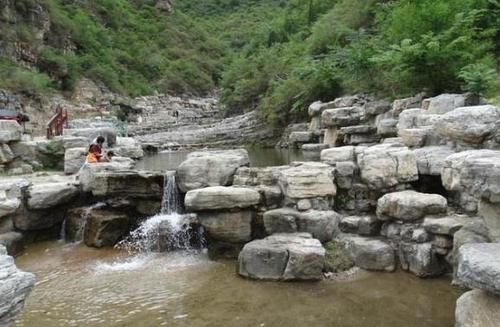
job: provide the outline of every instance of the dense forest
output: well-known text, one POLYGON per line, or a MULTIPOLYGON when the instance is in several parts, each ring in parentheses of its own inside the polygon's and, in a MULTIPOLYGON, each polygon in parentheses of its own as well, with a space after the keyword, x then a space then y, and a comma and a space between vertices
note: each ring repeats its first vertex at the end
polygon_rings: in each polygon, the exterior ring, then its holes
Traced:
POLYGON ((500 21, 500 0, 272 0, 175 0, 173 12, 158 10, 155 0, 101 0, 97 1, 41 0, 18 0, 8 12, 4 2, 0 23, 0 44, 26 44, 37 56, 31 63, 8 55, 8 51, 0 51, 0 87, 24 92, 41 93, 56 90, 71 93, 78 79, 84 76, 103 83, 112 91, 133 96, 149 94, 153 92, 203 94, 219 90, 228 115, 257 108, 269 123, 280 125, 301 117, 311 101, 330 99, 340 94, 364 92, 390 98, 425 91, 430 93, 471 91, 493 99, 499 95, 500 21), (33 20, 33 12, 42 8, 47 11, 51 28, 40 41, 37 32, 39 28, 33 20))

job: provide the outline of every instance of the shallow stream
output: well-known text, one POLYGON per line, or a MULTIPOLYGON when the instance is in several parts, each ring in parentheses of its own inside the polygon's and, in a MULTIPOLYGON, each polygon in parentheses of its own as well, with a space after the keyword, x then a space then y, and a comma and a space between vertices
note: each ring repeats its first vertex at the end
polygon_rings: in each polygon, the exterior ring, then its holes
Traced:
POLYGON ((418 327, 440 327, 453 326, 454 303, 458 295, 451 287, 448 279, 435 279, 421 280, 408 273, 376 273, 360 272, 352 280, 297 283, 257 282, 240 278, 236 273, 236 261, 217 262, 209 261, 204 253, 174 252, 131 257, 126 252, 113 249, 97 250, 82 245, 59 242, 32 244, 16 261, 19 268, 36 274, 37 283, 16 323, 18 327, 97 326, 109 327, 138 326, 144 327, 169 326, 195 327, 202 326, 226 327, 239 326, 273 327, 316 326, 370 327, 374 326, 393 327, 409 326, 418 327))

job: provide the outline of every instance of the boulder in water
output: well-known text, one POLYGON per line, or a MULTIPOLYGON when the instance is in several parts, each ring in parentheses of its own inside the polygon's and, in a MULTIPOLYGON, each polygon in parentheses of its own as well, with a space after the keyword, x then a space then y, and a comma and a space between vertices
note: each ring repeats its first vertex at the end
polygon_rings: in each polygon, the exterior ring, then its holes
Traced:
POLYGON ((349 235, 345 235, 341 238, 345 243, 346 248, 349 254, 355 263, 355 265, 366 270, 385 271, 394 271, 396 267, 395 253, 392 247, 387 243, 379 239, 349 235))
POLYGON ((457 301, 455 311, 455 327, 498 327, 500 320, 500 297, 492 295, 480 290, 473 290, 463 294, 457 301))
POLYGON ((322 278, 322 270, 324 266, 324 261, 325 251, 321 244, 318 240, 312 238, 310 234, 304 233, 295 233, 291 234, 275 234, 260 240, 255 240, 245 245, 239 255, 239 275, 253 279, 268 280, 318 280, 322 278))
POLYGON ((0 244, 0 326, 8 326, 12 324, 16 316, 22 309, 26 298, 31 291, 35 283, 35 277, 33 274, 20 271, 15 265, 13 258, 7 255, 6 248, 0 244))
POLYGON ((207 212, 199 214, 199 221, 204 228, 209 239, 232 243, 241 243, 250 241, 252 237, 252 232, 251 227, 254 214, 251 210, 244 210, 243 211, 227 212, 207 212))
POLYGON ((436 254, 431 243, 421 243, 419 244, 407 242, 401 242, 399 245, 399 258, 402 269, 407 270, 419 277, 426 277, 439 276, 444 272, 445 268, 444 264, 436 254))
POLYGON ((64 182, 60 182, 56 183, 44 183, 32 185, 28 189, 28 199, 27 204, 29 209, 46 209, 65 204, 74 199, 79 193, 78 188, 72 184, 64 182))
POLYGON ((85 228, 84 239, 86 245, 99 248, 109 246, 114 246, 120 239, 127 234, 129 227, 129 218, 124 214, 118 213, 108 210, 99 210, 92 210, 88 215, 85 228))

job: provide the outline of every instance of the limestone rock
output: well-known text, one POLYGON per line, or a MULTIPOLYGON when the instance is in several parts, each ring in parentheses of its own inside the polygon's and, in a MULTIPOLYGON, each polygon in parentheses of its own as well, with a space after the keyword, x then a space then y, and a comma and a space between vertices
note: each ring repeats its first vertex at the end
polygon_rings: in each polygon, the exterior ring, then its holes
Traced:
POLYGON ((32 185, 28 189, 28 199, 27 204, 30 209, 46 209, 65 204, 74 199, 79 193, 78 188, 74 185, 63 182, 56 183, 44 183, 32 185))
MULTIPOLYGON (((458 153, 451 155, 445 160, 442 172, 442 179, 443 185, 447 190, 460 192, 475 198, 472 204, 471 211, 476 210, 477 206, 477 198, 482 197, 493 203, 500 202, 500 151, 486 150, 472 150, 458 153)), ((469 204, 464 200, 462 204, 466 208, 469 204)))
POLYGON ((5 143, 7 143, 15 141, 20 141, 22 136, 22 131, 21 127, 16 121, 10 120, 0 120, 0 144, 5 143))
POLYGON ((382 144, 370 147, 358 154, 357 159, 360 171, 362 181, 368 185, 372 189, 384 189, 393 187, 399 184, 414 181, 418 179, 418 174, 416 158, 413 152, 408 149, 397 144, 382 144))
POLYGON ((117 156, 135 159, 139 159, 144 156, 144 152, 142 148, 140 143, 131 137, 117 137, 116 146, 111 149, 115 154, 117 156))
POLYGON ((7 198, 6 193, 5 191, 0 191, 0 219, 14 213, 19 207, 21 203, 19 199, 15 198, 7 198))
POLYGON ((313 133, 309 131, 296 131, 291 133, 289 137, 289 141, 291 144, 308 143, 312 142, 313 140, 313 133))
POLYGON ((471 94, 441 94, 435 97, 425 99, 422 104, 422 108, 427 111, 431 114, 437 114, 441 115, 451 111, 457 108, 467 106, 474 105, 474 96, 471 94))
POLYGON ((305 152, 315 152, 319 153, 323 150, 329 148, 329 145, 327 144, 318 144, 312 143, 314 144, 303 144, 301 147, 302 151, 305 152))
POLYGON ((425 218, 422 227, 428 232, 434 234, 447 235, 452 236, 459 230, 467 223, 474 219, 464 215, 455 215, 439 218, 425 218))
POLYGON ((359 107, 344 107, 342 108, 330 109, 323 111, 322 116, 322 122, 323 126, 330 127, 343 127, 360 124, 364 118, 364 112, 363 108, 359 107))
POLYGON ((116 143, 117 138, 117 134, 115 129, 110 127, 95 127, 91 128, 86 128, 64 129, 64 136, 83 137, 87 138, 89 144, 93 142, 98 136, 103 136, 105 139, 108 147, 113 147, 116 143))
POLYGON ((233 243, 239 243, 251 241, 252 235, 251 225, 254 213, 251 211, 245 210, 247 211, 225 212, 208 212, 199 214, 199 221, 206 231, 208 238, 233 243))
POLYGON ((418 123, 422 116, 427 115, 427 111, 420 109, 408 109, 410 110, 406 110, 399 115, 399 118, 397 126, 398 132, 407 129, 411 129, 420 127, 419 123, 418 123))
POLYGON ((455 327, 494 327, 498 326, 500 319, 500 298, 480 290, 473 290, 463 294, 457 301, 455 311, 455 327))
POLYGON ((1 144, 0 142, 0 164, 5 164, 10 162, 14 160, 15 158, 14 154, 10 148, 7 144, 1 144))
POLYGON ((328 149, 321 151, 321 161, 331 165, 338 163, 336 162, 354 161, 355 157, 355 146, 345 146, 343 147, 337 147, 328 149))
POLYGON ((421 147, 425 145, 428 136, 432 130, 432 128, 429 127, 425 128, 416 128, 399 130, 398 135, 402 140, 405 145, 409 147, 421 147))
POLYGON ((279 173, 279 183, 286 197, 292 199, 299 199, 334 196, 336 193, 336 187, 333 181, 334 177, 332 167, 326 164, 309 162, 282 170, 279 173))
POLYGON ((342 218, 340 222, 339 227, 342 232, 347 233, 356 234, 366 236, 373 236, 377 234, 380 230, 380 223, 375 216, 348 216, 342 218))
POLYGON ((139 198, 154 198, 159 199, 162 195, 164 175, 160 173, 156 173, 132 170, 128 170, 128 164, 123 164, 114 160, 109 163, 102 163, 85 165, 80 172, 79 177, 83 191, 92 193, 95 196, 121 196, 139 198))
POLYGON ((181 191, 185 192, 196 189, 211 186, 228 186, 232 184, 235 172, 240 167, 249 165, 249 161, 248 152, 242 148, 237 150, 217 151, 206 151, 194 152, 189 154, 187 160, 180 165, 177 171, 178 181, 178 185, 181 191))
POLYGON ((78 172, 85 162, 87 153, 87 148, 70 148, 65 151, 64 160, 64 170, 65 174, 73 174, 78 172))
POLYGON ((84 240, 86 245, 88 246, 100 248, 102 247, 113 246, 119 241, 119 239, 127 234, 129 226, 129 219, 126 215, 108 210, 101 209, 91 210, 88 216, 84 234, 84 240))
POLYGON ((252 189, 246 188, 232 187, 214 186, 190 191, 186 194, 185 201, 186 210, 194 211, 213 210, 251 207, 260 203, 260 196, 258 192, 252 189))
POLYGON ((7 252, 4 246, 0 245, 0 326, 8 326, 12 324, 16 316, 22 309, 24 305, 24 302, 34 286, 35 282, 35 275, 21 271, 15 266, 14 259, 6 254, 7 252))
POLYGON ((260 240, 255 240, 246 244, 240 253, 239 258, 239 274, 245 277, 254 279, 281 280, 318 280, 322 278, 322 271, 324 264, 325 251, 318 240, 311 238, 310 234, 302 233, 297 234, 276 234, 260 240))
POLYGON ((420 108, 425 95, 424 93, 420 93, 412 97, 402 99, 398 99, 393 102, 393 110, 398 113, 400 113, 408 109, 415 108, 420 108))
POLYGON ((402 269, 407 270, 419 277, 429 277, 441 275, 445 270, 445 266, 437 256, 431 243, 424 243, 418 244, 406 242, 399 242, 399 258, 402 269))
POLYGON ((87 150, 90 144, 90 143, 87 137, 67 136, 61 136, 62 142, 63 145, 66 150, 74 148, 84 148, 87 150))
POLYGON ((320 211, 312 210, 304 212, 300 212, 287 208, 282 208, 265 212, 263 216, 264 227, 266 232, 268 235, 280 233, 290 233, 303 232, 311 234, 314 238, 318 239, 322 242, 326 242, 332 239, 338 232, 339 215, 334 211, 320 211))
POLYGON ((435 131, 442 137, 461 143, 477 145, 482 143, 488 138, 493 135, 497 128, 497 121, 500 120, 500 108, 490 105, 478 106, 458 108, 440 116, 434 124, 435 131))
POLYGON ((413 150, 417 160, 418 171, 420 175, 428 175, 437 176, 441 175, 441 172, 445 162, 446 158, 455 153, 451 148, 444 146, 432 146, 428 147, 425 147, 413 150))
POLYGON ((476 243, 474 244, 466 244, 461 247, 458 252, 458 261, 457 278, 460 283, 467 287, 480 289, 500 296, 500 243, 476 243))
POLYGON ((351 235, 342 237, 342 239, 345 243, 347 251, 357 266, 363 269, 381 271, 394 271, 396 267, 395 255, 392 247, 387 243, 379 239, 355 236, 349 236, 351 235))
POLYGON ((388 220, 393 219, 405 221, 412 221, 422 219, 427 215, 436 214, 442 214, 446 213, 447 207, 447 200, 440 195, 436 194, 419 193, 414 191, 403 191, 386 194, 377 201, 377 217, 381 220, 388 220))
POLYGON ((383 137, 389 137, 396 136, 398 131, 397 128, 398 120, 397 120, 393 118, 386 118, 388 119, 383 119, 378 122, 377 125, 377 134, 382 136, 383 137))
POLYGON ((488 201, 483 199, 479 202, 478 215, 483 218, 485 223, 488 228, 490 238, 496 241, 496 242, 500 242, 500 204, 496 203, 491 203, 488 201))
POLYGON ((367 115, 371 115, 374 116, 379 115, 391 110, 392 106, 390 102, 383 100, 378 100, 374 101, 370 101, 365 104, 364 108, 367 115))

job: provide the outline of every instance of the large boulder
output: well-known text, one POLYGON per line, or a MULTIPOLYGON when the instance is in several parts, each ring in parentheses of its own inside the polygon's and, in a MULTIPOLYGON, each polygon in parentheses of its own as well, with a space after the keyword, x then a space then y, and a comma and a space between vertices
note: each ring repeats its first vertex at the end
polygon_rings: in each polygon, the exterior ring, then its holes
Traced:
POLYGON ((399 220, 407 222, 418 220, 423 218, 427 215, 436 214, 442 214, 446 213, 447 207, 447 200, 443 196, 436 194, 429 194, 412 191, 402 191, 386 194, 380 198, 377 203, 377 217, 381 220, 399 220))
POLYGON ((322 197, 333 197, 336 193, 336 187, 333 181, 334 179, 332 167, 326 164, 310 162, 306 163, 303 163, 296 166, 281 170, 279 173, 279 183, 285 196, 290 199, 298 199, 322 197))
POLYGON ((456 301, 455 316, 455 327, 498 327, 500 320, 500 298, 480 290, 472 290, 465 293, 456 301))
POLYGON ((97 209, 89 212, 87 218, 84 234, 84 241, 87 246, 102 248, 100 247, 114 246, 121 238, 127 234, 129 227, 129 218, 125 214, 103 209, 97 209))
POLYGON ((322 118, 322 125, 328 127, 343 127, 355 125, 360 124, 364 118, 364 109, 361 107, 344 107, 340 108, 324 110, 321 116, 322 118))
POLYGON ((481 144, 493 136, 497 128, 497 123, 500 119, 500 108, 490 105, 483 106, 463 107, 451 111, 439 117, 434 124, 434 129, 438 135, 452 141, 462 144, 466 144, 477 145, 481 144))
POLYGON ((476 243, 474 244, 466 244, 461 247, 458 252, 458 267, 456 276, 458 281, 463 285, 470 288, 477 288, 500 296, 500 243, 476 243))
POLYGON ((131 137, 117 137, 116 146, 111 149, 115 154, 117 156, 135 159, 139 159, 144 156, 144 152, 140 143, 131 137))
POLYGON ((413 150, 417 161, 418 174, 423 175, 428 175, 437 176, 441 175, 442 170, 444 166, 446 158, 455 153, 452 149, 446 146, 430 146, 413 150))
POLYGON ((445 270, 445 265, 435 252, 431 243, 422 243, 400 242, 398 251, 400 264, 402 269, 409 271, 419 277, 429 277, 441 275, 445 270))
POLYGON ((235 172, 240 167, 249 165, 249 161, 248 152, 242 148, 237 150, 215 151, 209 151, 193 152, 188 155, 187 160, 182 163, 177 170, 178 182, 179 187, 182 192, 187 192, 195 189, 212 186, 228 186, 232 184, 235 172))
POLYGON ((406 147, 396 144, 381 144, 364 149, 358 154, 357 161, 360 169, 361 179, 365 183, 372 189, 385 189, 393 187, 400 184, 418 180, 417 162, 414 153, 406 147))
POLYGON ((227 212, 209 212, 201 213, 198 215, 200 223, 204 228, 206 233, 209 238, 214 240, 233 243, 241 243, 250 241, 252 238, 252 231, 251 227, 254 214, 251 210, 244 210, 243 211, 227 212))
POLYGON ((489 235, 492 239, 497 241, 495 242, 500 242, 500 203, 491 203, 488 201, 483 199, 479 202, 478 215, 483 218, 485 223, 489 230, 489 235))
POLYGON ((254 279, 281 280, 318 280, 322 278, 322 271, 324 264, 325 251, 321 244, 318 240, 312 238, 310 234, 302 233, 296 234, 276 234, 260 240, 255 240, 245 245, 239 255, 239 274, 245 277, 254 279))
POLYGON ((380 231, 381 224, 379 220, 374 216, 347 216, 342 218, 339 224, 339 229, 344 233, 356 234, 366 236, 372 236, 377 235, 380 231))
POLYGON ((281 189, 278 184, 279 170, 286 167, 240 167, 235 174, 233 184, 235 186, 241 186, 254 189, 260 193, 264 204, 267 208, 280 207, 283 195, 281 189))
POLYGON ((469 195, 473 200, 469 203, 469 201, 463 201, 462 205, 469 211, 475 211, 477 208, 477 201, 481 196, 492 203, 500 202, 500 151, 486 150, 471 150, 454 154, 450 156, 445 160, 442 172, 442 181, 445 188, 450 191, 454 191, 469 195))
POLYGON ((47 183, 35 184, 29 187, 27 191, 27 205, 29 209, 46 209, 59 206, 59 205, 66 204, 75 198, 79 193, 78 188, 72 184, 64 182, 59 182, 55 183, 47 183))
POLYGON ((263 216, 264 227, 266 232, 268 235, 280 233, 289 233, 304 232, 309 233, 315 238, 323 242, 329 241, 337 234, 340 215, 333 211, 318 211, 314 210, 302 212, 287 208, 282 208, 265 212, 263 216))
POLYGON ((10 326, 13 322, 16 316, 22 309, 24 305, 24 302, 34 286, 35 282, 35 277, 33 274, 20 271, 15 265, 14 259, 8 255, 5 247, 0 244, 0 326, 10 326))
POLYGON ((382 240, 374 238, 363 237, 357 236, 345 235, 342 239, 345 243, 346 248, 349 254, 355 263, 355 265, 363 269, 379 271, 394 271, 396 267, 396 263, 394 249, 389 244, 382 240))
POLYGON ((431 114, 444 114, 449 112, 457 108, 462 107, 473 105, 475 98, 472 94, 468 93, 469 94, 442 94, 435 97, 425 99, 422 104, 422 108, 427 111, 431 114))
POLYGON ((198 189, 187 192, 185 199, 185 206, 187 210, 194 211, 214 210, 240 208, 247 208, 259 204, 260 200, 260 195, 257 191, 248 188, 232 187, 215 186, 201 189, 198 189))
POLYGON ((22 131, 21 127, 16 121, 8 120, 0 120, 0 144, 5 143, 7 143, 15 141, 20 141, 22 136, 22 131))

